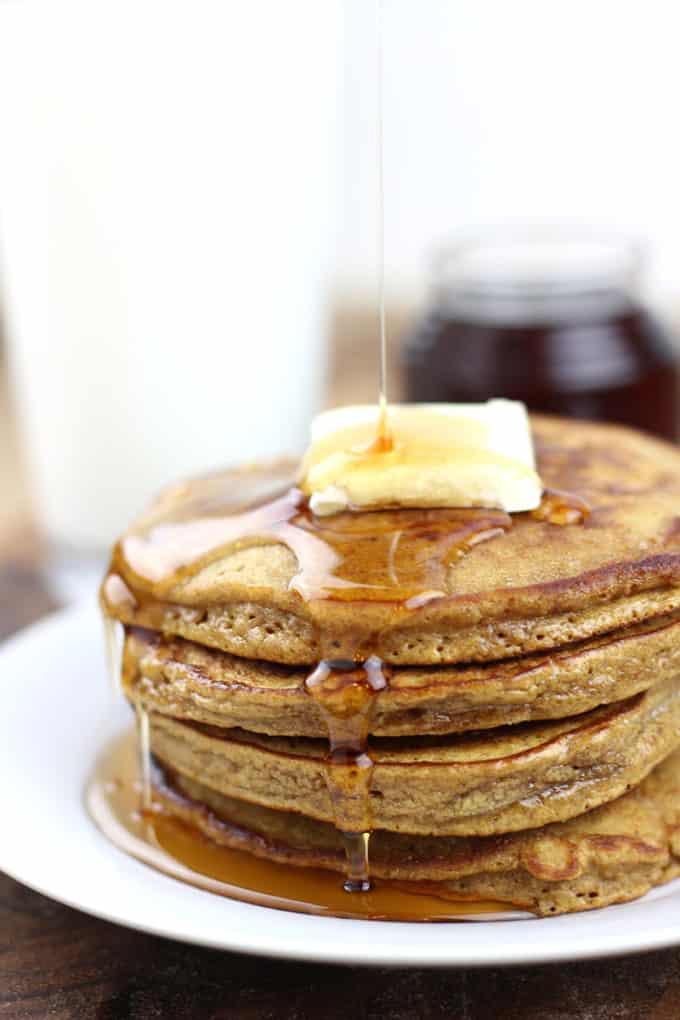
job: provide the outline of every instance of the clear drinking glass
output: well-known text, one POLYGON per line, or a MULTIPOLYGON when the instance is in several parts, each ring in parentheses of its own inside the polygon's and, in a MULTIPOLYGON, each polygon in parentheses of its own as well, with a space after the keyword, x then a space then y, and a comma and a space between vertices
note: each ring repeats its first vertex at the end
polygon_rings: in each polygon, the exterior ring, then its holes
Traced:
POLYGON ((101 565, 107 547, 154 491, 173 479, 244 460, 295 453, 305 446, 310 419, 324 401, 326 296, 334 232, 339 4, 301 0, 293 18, 288 6, 258 0, 245 4, 170 5, 153 0, 29 3, 0 5, 0 124, 4 152, 0 165, 0 238, 3 266, 3 290, 13 378, 38 518, 55 551, 101 565))

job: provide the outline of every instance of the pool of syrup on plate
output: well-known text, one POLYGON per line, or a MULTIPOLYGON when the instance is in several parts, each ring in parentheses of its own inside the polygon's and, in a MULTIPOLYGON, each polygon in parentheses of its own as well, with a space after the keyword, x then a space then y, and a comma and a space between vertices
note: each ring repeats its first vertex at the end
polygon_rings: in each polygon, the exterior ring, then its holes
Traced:
POLYGON ((157 870, 183 882, 225 897, 282 910, 371 920, 420 921, 462 920, 477 915, 489 915, 510 911, 507 904, 490 901, 439 898, 428 891, 418 892, 379 879, 372 879, 370 889, 347 894, 337 873, 317 868, 301 867, 269 861, 219 844, 163 810, 144 785, 140 771, 137 736, 131 733, 117 739, 103 754, 92 776, 86 792, 87 807, 95 822, 113 844, 157 870))

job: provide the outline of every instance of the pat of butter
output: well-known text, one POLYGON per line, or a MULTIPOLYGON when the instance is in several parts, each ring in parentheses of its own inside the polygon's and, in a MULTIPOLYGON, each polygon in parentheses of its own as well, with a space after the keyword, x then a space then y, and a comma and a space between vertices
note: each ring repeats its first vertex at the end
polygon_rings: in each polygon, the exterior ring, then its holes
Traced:
POLYGON ((543 486, 536 471, 530 425, 525 406, 520 402, 498 399, 482 404, 420 404, 390 405, 387 418, 388 433, 392 441, 386 448, 376 441, 379 413, 376 405, 345 406, 322 413, 312 422, 311 445, 303 461, 301 486, 315 515, 324 516, 348 509, 361 510, 396 508, 481 507, 517 512, 535 509, 541 501, 543 486))

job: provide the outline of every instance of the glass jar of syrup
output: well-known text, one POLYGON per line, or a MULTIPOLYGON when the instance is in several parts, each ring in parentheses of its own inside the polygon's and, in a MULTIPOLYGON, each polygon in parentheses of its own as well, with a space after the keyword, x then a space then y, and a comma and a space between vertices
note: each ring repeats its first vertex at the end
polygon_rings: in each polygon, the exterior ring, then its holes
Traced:
POLYGON ((639 298, 641 251, 630 243, 561 231, 500 234, 444 250, 436 259, 431 306, 405 344, 404 361, 407 398, 414 401, 475 402, 499 395, 520 400, 536 411, 629 424, 673 440, 678 439, 678 362, 670 335, 639 298))

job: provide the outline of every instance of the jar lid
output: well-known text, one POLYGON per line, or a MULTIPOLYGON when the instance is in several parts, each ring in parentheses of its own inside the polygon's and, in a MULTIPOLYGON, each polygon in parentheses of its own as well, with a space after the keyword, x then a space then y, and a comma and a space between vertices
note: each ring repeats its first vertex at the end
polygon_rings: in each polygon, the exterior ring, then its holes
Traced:
POLYGON ((440 299, 471 316, 516 321, 590 314, 597 307, 622 305, 637 289, 642 263, 642 247, 631 239, 570 228, 496 229, 438 251, 434 261, 435 283, 440 299))

